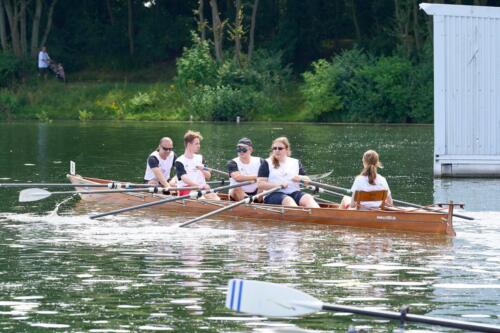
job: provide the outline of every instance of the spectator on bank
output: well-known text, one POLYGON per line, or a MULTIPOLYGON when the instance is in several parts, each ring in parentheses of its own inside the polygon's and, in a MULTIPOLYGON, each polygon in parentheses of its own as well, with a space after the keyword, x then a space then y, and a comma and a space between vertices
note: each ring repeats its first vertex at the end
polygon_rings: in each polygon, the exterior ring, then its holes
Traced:
POLYGON ((40 51, 38 55, 38 66, 39 76, 43 76, 46 80, 48 73, 50 61, 50 58, 47 52, 47 47, 43 46, 40 51))

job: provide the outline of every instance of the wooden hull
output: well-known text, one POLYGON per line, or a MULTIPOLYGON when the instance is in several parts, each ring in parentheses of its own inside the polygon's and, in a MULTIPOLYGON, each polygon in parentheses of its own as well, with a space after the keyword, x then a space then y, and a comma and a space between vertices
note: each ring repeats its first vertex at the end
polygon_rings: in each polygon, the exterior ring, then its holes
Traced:
MULTIPOLYGON (((259 220, 284 221, 323 224, 364 228, 383 229, 395 231, 429 233, 455 236, 452 223, 452 214, 432 212, 421 210, 349 210, 339 209, 337 205, 326 205, 322 204, 320 208, 309 209, 300 207, 288 207, 253 203, 239 206, 216 216, 259 220)), ((219 201, 201 200, 181 200, 148 208, 185 214, 200 215, 229 204, 225 195, 221 195, 223 200, 219 201)), ((137 193, 122 193, 81 195, 82 199, 88 201, 94 201, 105 204, 117 204, 124 207, 137 205, 158 200, 167 197, 161 194, 137 193)), ((68 175, 68 179, 75 185, 96 184, 104 184, 112 181, 102 179, 68 175)), ((74 186, 81 190, 84 188, 74 186)), ((98 190, 96 187, 91 190, 98 190)))

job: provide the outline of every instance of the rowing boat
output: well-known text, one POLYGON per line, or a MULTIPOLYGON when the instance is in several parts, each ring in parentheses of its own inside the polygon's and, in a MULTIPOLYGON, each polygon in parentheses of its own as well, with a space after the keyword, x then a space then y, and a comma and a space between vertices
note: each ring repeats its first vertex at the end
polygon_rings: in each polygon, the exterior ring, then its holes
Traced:
MULTIPOLYGON (((340 209, 338 204, 320 204, 320 208, 290 207, 252 203, 239 206, 223 213, 220 217, 233 217, 251 220, 263 220, 296 222, 322 224, 353 227, 380 229, 407 232, 415 232, 439 234, 451 236, 455 235, 452 222, 453 212, 453 205, 448 206, 447 212, 434 212, 418 209, 350 210, 340 209)), ((227 195, 220 193, 221 201, 197 199, 187 199, 154 206, 154 209, 193 215, 204 214, 230 204, 227 195)), ((80 194, 82 200, 122 206, 127 206, 157 201, 166 198, 164 194, 128 192, 123 193, 89 194, 80 194)), ((113 181, 104 179, 85 177, 70 174, 66 176, 77 190, 85 190, 85 185, 94 184, 106 184, 113 181)))

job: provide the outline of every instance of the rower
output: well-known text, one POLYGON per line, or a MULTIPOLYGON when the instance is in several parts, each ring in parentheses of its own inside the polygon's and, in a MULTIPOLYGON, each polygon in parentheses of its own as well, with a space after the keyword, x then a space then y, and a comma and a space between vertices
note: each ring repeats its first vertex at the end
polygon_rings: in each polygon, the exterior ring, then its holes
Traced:
POLYGON ((147 184, 156 186, 160 185, 166 188, 171 186, 175 186, 175 177, 171 178, 170 176, 172 167, 176 160, 176 156, 173 150, 173 141, 168 137, 162 137, 157 148, 157 149, 150 154, 147 160, 144 181, 147 184))
POLYGON ((311 180, 307 176, 299 160, 291 157, 291 150, 289 142, 286 137, 279 137, 273 141, 271 154, 269 158, 265 160, 259 169, 258 176, 258 185, 259 190, 267 190, 279 186, 284 186, 282 190, 272 193, 264 198, 264 203, 269 204, 277 204, 287 206, 301 206, 309 208, 319 208, 319 206, 311 195, 300 191, 299 183, 302 181, 306 183, 311 180))
MULTIPOLYGON (((239 140, 236 147, 236 151, 239 155, 227 163, 227 168, 230 179, 230 184, 232 185, 251 180, 256 181, 259 168, 263 162, 263 158, 252 156, 253 146, 252 141, 248 138, 244 137, 239 140)), ((256 183, 232 189, 229 192, 230 199, 237 201, 242 201, 245 197, 256 195, 258 191, 256 183)))
POLYGON ((342 199, 341 208, 346 209, 355 209, 357 208, 372 209, 380 208, 384 204, 392 206, 393 202, 388 184, 385 178, 381 175, 377 173, 377 169, 383 167, 379 159, 379 156, 377 152, 373 150, 367 150, 362 157, 363 169, 360 174, 356 177, 351 189, 352 197, 346 196, 342 199), (380 201, 361 201, 357 203, 351 198, 355 198, 356 191, 362 192, 387 191, 387 194, 384 202, 380 201))
MULTIPOLYGON (((199 132, 189 130, 184 136, 184 142, 185 150, 184 154, 177 158, 175 165, 177 180, 177 187, 197 186, 201 190, 207 190, 211 188, 205 181, 211 177, 210 171, 206 170, 204 160, 202 155, 198 154, 201 146, 201 141, 203 138, 199 132)), ((221 200, 216 193, 208 193, 204 195, 204 199, 217 200, 221 200)), ((179 190, 179 196, 181 196, 189 194, 190 190, 179 190)))

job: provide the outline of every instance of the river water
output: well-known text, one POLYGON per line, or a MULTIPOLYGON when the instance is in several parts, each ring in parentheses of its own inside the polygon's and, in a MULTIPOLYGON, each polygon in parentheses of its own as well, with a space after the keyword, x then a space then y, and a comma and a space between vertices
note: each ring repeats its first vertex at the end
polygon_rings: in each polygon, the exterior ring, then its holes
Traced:
MULTIPOLYGON (((163 215, 145 210, 97 221, 88 219, 88 214, 109 208, 55 195, 42 201, 25 204, 17 203, 18 189, 0 189, 0 330, 7 332, 143 332, 152 331, 199 332, 345 332, 350 325, 376 332, 390 331, 397 323, 367 317, 322 312, 300 318, 273 319, 235 314, 224 307, 226 284, 233 277, 283 283, 302 290, 326 302, 397 311, 403 305, 410 305, 412 313, 500 325, 500 179, 432 180, 433 135, 431 126, 352 126, 280 124, 118 123, 87 123, 67 122, 49 124, 29 123, 0 123, 0 182, 64 182, 70 160, 77 162, 77 173, 87 176, 139 182, 143 176, 146 158, 162 135, 172 136, 178 155, 182 153, 182 135, 188 129, 200 130, 204 136, 202 151, 209 166, 224 169, 227 159, 234 157, 234 144, 242 135, 253 138, 257 155, 267 156, 273 137, 287 135, 291 142, 294 156, 300 158, 309 174, 334 171, 325 182, 348 188, 360 169, 362 153, 369 148, 377 150, 385 167, 381 172, 388 179, 394 198, 421 204, 451 200, 466 203, 464 214, 474 217, 474 221, 455 219, 456 238, 429 235, 396 233, 319 225, 221 220, 216 218, 201 222, 188 229, 177 228, 176 224, 186 220, 185 216, 163 215)), ((454 331, 446 328, 409 324, 407 332, 454 331)))

